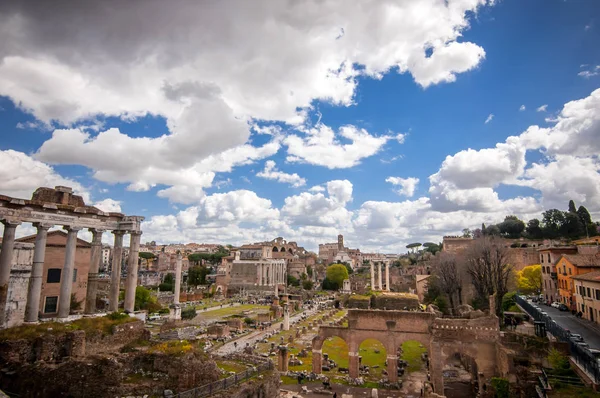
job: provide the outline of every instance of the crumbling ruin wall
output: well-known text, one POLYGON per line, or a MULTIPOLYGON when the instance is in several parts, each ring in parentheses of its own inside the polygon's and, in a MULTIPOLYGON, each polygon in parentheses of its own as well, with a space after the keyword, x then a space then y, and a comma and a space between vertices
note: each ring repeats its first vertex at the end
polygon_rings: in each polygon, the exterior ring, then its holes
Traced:
POLYGON ((347 304, 347 308, 365 309, 369 309, 370 307, 371 300, 369 296, 361 296, 353 295, 348 298, 347 304))
POLYGON ((113 352, 128 344, 138 340, 149 340, 151 336, 150 331, 145 328, 143 322, 131 322, 113 326, 110 334, 106 334, 100 333, 87 335, 85 343, 86 343, 85 352, 86 355, 94 355, 107 352, 113 352))
POLYGON ((372 301, 372 308, 376 309, 395 310, 404 310, 419 309, 419 303, 417 295, 403 294, 385 293, 383 294, 375 295, 372 301))

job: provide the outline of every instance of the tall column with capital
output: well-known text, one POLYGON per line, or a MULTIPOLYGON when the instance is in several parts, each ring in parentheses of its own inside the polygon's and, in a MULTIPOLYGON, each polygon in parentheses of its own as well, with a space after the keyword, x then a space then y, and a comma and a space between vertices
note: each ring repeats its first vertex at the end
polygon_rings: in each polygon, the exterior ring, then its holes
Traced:
POLYGON ((180 304, 179 299, 180 301, 180 292, 182 272, 182 257, 181 253, 177 253, 176 265, 175 274, 174 297, 174 304, 180 304))
POLYGON ((378 290, 383 290, 382 283, 382 265, 380 262, 378 265, 378 290))
POLYGON ((25 316, 25 322, 38 322, 40 303, 42 285, 46 246, 48 229, 53 225, 48 224, 36 223, 33 225, 37 228, 37 232, 34 251, 32 271, 29 284, 25 316))
POLYGON ((70 311, 71 297, 72 291, 74 270, 77 239, 77 234, 80 228, 75 227, 65 226, 63 227, 67 232, 67 241, 65 251, 65 257, 64 266, 61 275, 61 281, 58 308, 58 318, 68 318, 70 311))
POLYGON ((389 263, 386 263, 385 268, 386 287, 386 291, 390 291, 391 290, 390 287, 389 269, 389 263))
POLYGON ((126 286, 124 309, 126 313, 131 313, 134 311, 135 299, 135 293, 137 285, 139 248, 142 231, 132 231, 131 234, 129 254, 128 271, 126 286))
POLYGON ((96 312, 96 301, 98 281, 98 273, 100 265, 102 248, 102 238, 103 230, 95 229, 89 229, 92 234, 90 269, 88 275, 88 281, 85 305, 85 314, 92 314, 96 312))
POLYGON ((375 283, 375 273, 374 266, 373 262, 370 262, 371 281, 371 289, 372 291, 376 290, 375 283))
POLYGON ((8 288, 13 259, 14 244, 16 228, 21 223, 19 222, 7 220, 1 220, 4 225, 4 230, 0 256, 0 327, 3 327, 7 323, 6 314, 6 310, 8 295, 8 288))
POLYGON ((114 237, 114 244, 112 256, 111 276, 111 280, 109 300, 109 310, 113 312, 118 311, 120 284, 122 263, 123 249, 123 239, 124 231, 115 230, 113 231, 114 237))

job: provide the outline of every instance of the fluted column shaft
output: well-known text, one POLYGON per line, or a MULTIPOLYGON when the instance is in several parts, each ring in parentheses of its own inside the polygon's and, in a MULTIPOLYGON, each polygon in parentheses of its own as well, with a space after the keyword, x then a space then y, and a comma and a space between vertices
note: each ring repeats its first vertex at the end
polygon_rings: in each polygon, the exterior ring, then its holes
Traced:
POLYGON ((378 290, 383 290, 382 285, 382 265, 380 262, 378 265, 378 290))
POLYGON ((123 239, 124 231, 113 231, 114 237, 114 244, 112 256, 111 276, 111 280, 109 302, 109 310, 113 312, 118 311, 120 284, 122 263, 123 247, 123 239))
POLYGON ((16 221, 3 220, 4 230, 0 256, 0 327, 4 327, 6 323, 6 311, 8 295, 8 287, 12 265, 16 227, 21 223, 16 221))
POLYGON ((137 285, 138 267, 139 248, 141 237, 141 231, 131 232, 128 268, 128 273, 127 277, 124 308, 125 312, 130 313, 134 312, 135 298, 135 293, 137 285))
POLYGON ((38 321, 42 286, 47 237, 48 229, 53 225, 37 223, 34 225, 37 229, 33 260, 32 271, 29 284, 27 301, 26 305, 25 320, 27 322, 34 322, 38 321))
POLYGON ((389 264, 386 264, 385 266, 385 270, 386 286, 386 290, 389 291, 390 291, 390 286, 389 269, 389 264))
POLYGON ((85 309, 85 314, 92 314, 96 312, 96 301, 98 281, 98 273, 100 265, 102 250, 102 236, 104 230, 90 229, 92 236, 90 269, 88 275, 88 280, 86 296, 85 309))
POLYGON ((179 254, 177 254, 176 264, 175 275, 174 298, 174 304, 179 304, 180 296, 180 292, 182 272, 182 256, 179 252, 179 254))
POLYGON ((375 272, 373 263, 371 261, 370 265, 371 279, 371 290, 376 290, 375 281, 375 272))
POLYGON ((77 234, 80 228, 64 226, 63 228, 67 231, 67 241, 65 251, 65 260, 63 269, 61 273, 61 279, 60 292, 58 306, 58 318, 68 318, 70 311, 71 297, 72 291, 76 249, 77 241, 77 234))

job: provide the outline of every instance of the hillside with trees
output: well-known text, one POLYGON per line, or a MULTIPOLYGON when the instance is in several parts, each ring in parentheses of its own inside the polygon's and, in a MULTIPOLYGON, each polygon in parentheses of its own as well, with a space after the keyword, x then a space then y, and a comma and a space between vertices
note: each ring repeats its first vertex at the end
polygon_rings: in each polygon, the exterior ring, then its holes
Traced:
POLYGON ((583 205, 577 208, 573 200, 569 200, 567 211, 562 211, 558 209, 551 209, 544 211, 541 215, 541 219, 534 218, 526 222, 513 215, 507 215, 503 221, 497 224, 487 226, 483 223, 481 228, 476 229, 472 231, 468 229, 462 231, 464 236, 478 238, 484 236, 500 236, 513 239, 523 238, 532 239, 576 239, 587 237, 596 236, 600 234, 599 229, 600 223, 593 221, 589 212, 583 205))

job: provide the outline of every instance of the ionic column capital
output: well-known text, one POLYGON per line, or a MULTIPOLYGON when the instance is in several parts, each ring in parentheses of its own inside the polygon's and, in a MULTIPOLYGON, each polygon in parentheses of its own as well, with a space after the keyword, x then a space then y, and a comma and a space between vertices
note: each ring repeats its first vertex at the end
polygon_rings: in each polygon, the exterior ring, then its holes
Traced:
POLYGON ((114 230, 112 231, 111 231, 113 235, 118 235, 122 236, 126 234, 127 232, 128 231, 120 230, 114 230))
POLYGON ((133 236, 140 236, 142 235, 142 231, 129 231, 129 233, 133 236))
POLYGON ((54 224, 38 222, 31 224, 39 230, 47 230, 53 227, 54 225, 54 224))
POLYGON ((21 222, 19 221, 14 220, 10 219, 4 219, 0 221, 7 228, 15 228, 21 224, 21 222))
POLYGON ((102 244, 102 236, 105 231, 106 230, 100 229, 89 228, 89 230, 92 234, 92 243, 91 243, 93 246, 97 246, 102 244))
POLYGON ((83 227, 74 226, 70 226, 66 225, 62 228, 68 232, 79 232, 82 228, 83 227))

